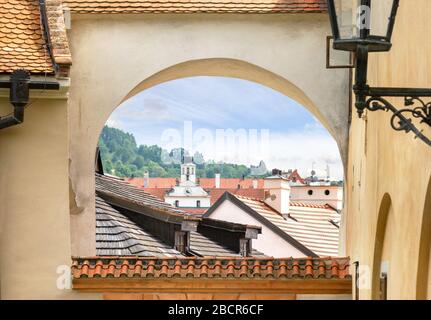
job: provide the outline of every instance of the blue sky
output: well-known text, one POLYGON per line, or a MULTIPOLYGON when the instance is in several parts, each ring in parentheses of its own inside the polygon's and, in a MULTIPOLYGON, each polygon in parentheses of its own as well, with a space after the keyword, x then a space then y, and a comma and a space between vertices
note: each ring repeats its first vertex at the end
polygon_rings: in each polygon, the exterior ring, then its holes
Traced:
POLYGON ((168 148, 181 146, 202 152, 206 160, 210 159, 241 163, 248 165, 264 160, 269 169, 275 167, 282 169, 297 168, 306 176, 313 168, 322 174, 329 164, 331 177, 342 179, 342 167, 336 143, 324 127, 303 107, 291 99, 276 91, 256 83, 238 79, 218 77, 195 77, 170 81, 148 89, 120 105, 112 114, 106 124, 134 134, 138 144, 156 144, 168 148), (221 141, 223 134, 232 133, 241 134, 241 139, 221 141))

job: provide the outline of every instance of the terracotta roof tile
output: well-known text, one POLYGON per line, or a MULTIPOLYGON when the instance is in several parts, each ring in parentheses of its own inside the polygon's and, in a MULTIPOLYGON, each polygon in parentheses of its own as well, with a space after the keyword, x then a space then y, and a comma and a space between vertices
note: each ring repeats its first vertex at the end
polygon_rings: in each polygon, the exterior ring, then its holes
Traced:
POLYGON ((326 0, 204 0, 141 0, 127 0, 123 1, 117 0, 64 0, 64 3, 70 7, 72 12, 83 13, 260 13, 295 13, 322 12, 326 11, 326 0))
POLYGON ((54 73, 53 64, 45 44, 45 40, 43 36, 43 28, 41 24, 39 5, 37 0, 0 0, 0 73, 10 73, 17 69, 26 69, 33 73, 54 73))
POLYGON ((121 257, 93 257, 91 258, 73 258, 72 269, 72 275, 74 279, 91 278, 119 278, 123 277, 128 278, 200 278, 204 277, 213 278, 258 278, 281 279, 352 279, 349 270, 349 258, 304 258, 298 259, 288 258, 282 259, 266 258, 262 259, 248 258, 222 258, 218 257, 198 258, 165 258, 161 259, 153 258, 121 257))

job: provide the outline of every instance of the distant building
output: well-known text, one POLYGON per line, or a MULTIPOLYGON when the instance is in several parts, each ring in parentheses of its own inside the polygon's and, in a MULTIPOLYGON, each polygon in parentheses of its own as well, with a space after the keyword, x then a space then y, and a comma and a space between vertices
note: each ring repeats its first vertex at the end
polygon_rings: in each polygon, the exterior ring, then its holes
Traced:
POLYGON ((343 210, 343 186, 333 185, 328 185, 298 185, 291 188, 291 201, 300 202, 315 205, 328 205, 332 207, 337 210, 343 210))
POLYGON ((197 183, 196 174, 196 167, 191 157, 185 157, 184 162, 181 166, 181 175, 180 182, 164 194, 164 201, 175 207, 187 209, 187 208, 196 209, 199 211, 204 212, 211 206, 210 195, 197 183))
POLYGON ((266 165, 264 161, 263 160, 258 164, 260 165, 256 166, 251 165, 250 168, 250 175, 253 176, 261 176, 266 175, 268 171, 266 165))
MULTIPOLYGON (((191 159, 186 157, 186 162, 181 167, 181 178, 180 182, 174 178, 149 178, 148 173, 143 178, 133 178, 126 180, 130 183, 141 188, 160 199, 191 213, 200 215, 205 213, 211 205, 212 205, 226 192, 236 195, 255 199, 264 200, 266 191, 265 182, 269 178, 221 178, 221 174, 216 174, 214 178, 196 178, 196 169, 191 159)), ((289 201, 299 202, 301 203, 320 206, 328 205, 337 210, 342 210, 343 206, 343 186, 337 183, 334 183, 325 178, 319 178, 313 173, 311 177, 303 178, 296 169, 292 169, 285 171, 274 169, 273 174, 281 176, 287 180, 291 189, 289 201)))

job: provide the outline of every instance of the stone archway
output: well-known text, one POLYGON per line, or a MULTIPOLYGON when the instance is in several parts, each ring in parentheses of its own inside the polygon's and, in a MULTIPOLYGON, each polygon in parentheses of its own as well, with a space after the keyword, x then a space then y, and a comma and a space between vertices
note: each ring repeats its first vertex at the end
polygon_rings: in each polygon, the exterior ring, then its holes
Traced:
POLYGON ((419 247, 419 257, 417 275, 417 293, 416 298, 422 300, 431 299, 431 178, 430 178, 426 195, 423 214, 421 232, 420 242, 419 247))
POLYGON ((193 60, 175 65, 160 71, 141 82, 128 92, 120 102, 108 108, 103 108, 86 133, 85 144, 79 145, 81 152, 77 158, 81 158, 81 163, 72 161, 71 166, 71 189, 70 187, 72 222, 72 243, 73 253, 85 252, 89 254, 95 251, 91 244, 93 243, 94 217, 94 155, 101 130, 112 112, 124 101, 144 90, 167 81, 188 77, 199 76, 221 76, 237 78, 256 82, 278 91, 295 100, 309 110, 329 131, 339 144, 342 155, 342 143, 336 139, 337 135, 332 125, 322 114, 319 109, 304 92, 291 82, 280 76, 262 68, 247 62, 239 60, 215 58, 209 59, 193 60))

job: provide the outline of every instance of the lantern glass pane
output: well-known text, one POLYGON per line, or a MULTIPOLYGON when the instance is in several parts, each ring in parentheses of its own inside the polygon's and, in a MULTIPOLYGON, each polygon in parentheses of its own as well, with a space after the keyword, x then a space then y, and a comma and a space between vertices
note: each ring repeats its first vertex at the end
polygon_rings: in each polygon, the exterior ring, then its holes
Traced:
POLYGON ((389 19, 393 3, 393 0, 335 0, 334 2, 337 16, 337 20, 340 34, 340 39, 351 39, 360 38, 361 34, 366 37, 371 34, 373 36, 386 37, 389 24, 389 19))
POLYGON ((371 33, 373 36, 386 37, 389 25, 389 20, 391 13, 393 4, 393 0, 372 0, 371 11, 370 23, 371 29, 371 33))
POLYGON ((337 16, 337 20, 339 28, 340 36, 341 39, 347 39, 358 38, 359 34, 357 26, 357 11, 360 4, 360 0, 335 0, 335 7, 337 16))

